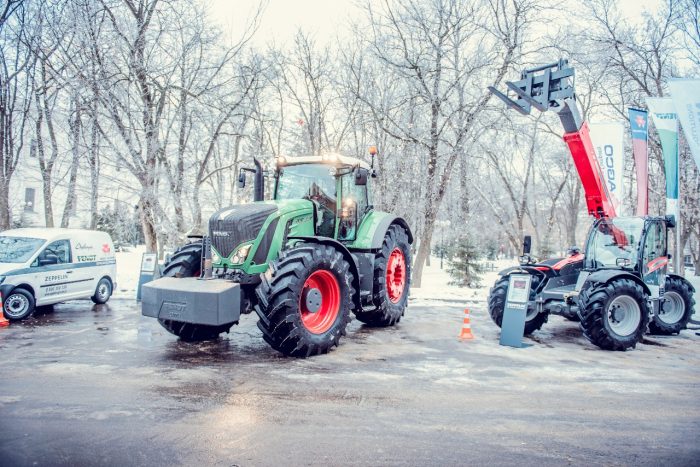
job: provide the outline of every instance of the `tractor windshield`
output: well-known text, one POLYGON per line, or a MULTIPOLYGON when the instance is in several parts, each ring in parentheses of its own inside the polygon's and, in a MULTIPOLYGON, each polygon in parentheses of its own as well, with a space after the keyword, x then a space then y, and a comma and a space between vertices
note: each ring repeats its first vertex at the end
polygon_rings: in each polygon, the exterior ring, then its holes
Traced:
POLYGON ((644 226, 644 220, 640 218, 605 218, 595 224, 589 238, 586 254, 587 267, 595 268, 608 267, 619 267, 632 268, 637 264, 638 245, 644 226))
POLYGON ((323 236, 333 237, 334 233, 336 213, 336 179, 329 165, 321 164, 301 164, 287 166, 281 169, 277 179, 277 184, 275 192, 275 200, 300 199, 306 199, 314 202, 317 207, 317 212, 319 216, 319 225, 316 232, 323 236))

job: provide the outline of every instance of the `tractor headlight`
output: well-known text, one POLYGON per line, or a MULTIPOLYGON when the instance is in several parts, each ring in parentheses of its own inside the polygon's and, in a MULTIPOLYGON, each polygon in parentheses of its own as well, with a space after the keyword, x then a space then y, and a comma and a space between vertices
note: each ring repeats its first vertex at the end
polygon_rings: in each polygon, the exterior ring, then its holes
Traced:
POLYGON ((239 248, 233 256, 231 261, 235 264, 239 264, 245 262, 252 246, 252 244, 248 244, 239 248))
POLYGON ((221 262, 221 258, 219 254, 214 250, 212 248, 211 254, 211 258, 213 263, 219 263, 221 262))

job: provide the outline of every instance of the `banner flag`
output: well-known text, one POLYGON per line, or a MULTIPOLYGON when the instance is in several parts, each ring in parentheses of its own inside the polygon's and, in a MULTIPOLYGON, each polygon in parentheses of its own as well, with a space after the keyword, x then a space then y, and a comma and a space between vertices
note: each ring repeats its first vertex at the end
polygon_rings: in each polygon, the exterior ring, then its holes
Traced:
POLYGON ((637 205, 636 216, 644 216, 648 214, 648 161, 647 146, 648 136, 647 113, 645 110, 630 108, 628 110, 632 136, 633 154, 636 168, 637 182, 637 205))
POLYGON ((589 125, 591 137, 602 172, 601 176, 606 182, 613 206, 619 215, 622 209, 621 202, 624 196, 623 186, 624 164, 624 135, 625 129, 623 124, 618 122, 610 122, 606 123, 592 123, 589 125))
POLYGON ((672 99, 668 98, 646 98, 647 105, 654 125, 659 135, 664 159, 666 186, 666 213, 675 215, 679 220, 678 204, 679 192, 678 145, 678 119, 672 99))
POLYGON ((700 79, 670 79, 669 84, 671 95, 679 120, 694 159, 700 169, 700 79))

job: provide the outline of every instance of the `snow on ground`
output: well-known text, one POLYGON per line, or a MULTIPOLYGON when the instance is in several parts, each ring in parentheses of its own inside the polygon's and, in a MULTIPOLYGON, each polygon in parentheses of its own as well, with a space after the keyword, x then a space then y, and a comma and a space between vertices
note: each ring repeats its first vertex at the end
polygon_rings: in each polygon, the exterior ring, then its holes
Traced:
MULTIPOLYGON (((446 261, 441 270, 439 257, 432 257, 430 266, 424 268, 422 288, 412 287, 410 294, 410 303, 423 306, 439 306, 447 304, 459 303, 465 306, 485 305, 489 290, 497 279, 498 271, 510 266, 518 265, 516 259, 507 259, 484 262, 487 270, 482 276, 480 288, 462 288, 448 284, 450 277, 446 269, 446 261)), ((130 248, 126 251, 116 253, 118 277, 117 288, 114 292, 114 298, 135 299, 142 255, 145 251, 145 244, 130 248)), ((690 270, 685 277, 694 285, 696 290, 700 293, 700 276, 694 276, 690 270)), ((700 306, 696 306, 696 313, 694 319, 700 319, 700 313, 697 313, 700 306)), ((700 302, 700 296, 695 300, 700 302)))

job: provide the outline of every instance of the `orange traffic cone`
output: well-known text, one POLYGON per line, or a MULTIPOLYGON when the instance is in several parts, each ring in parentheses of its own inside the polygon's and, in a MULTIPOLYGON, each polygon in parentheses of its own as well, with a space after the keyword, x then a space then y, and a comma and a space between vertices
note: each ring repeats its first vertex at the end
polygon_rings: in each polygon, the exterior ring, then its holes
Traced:
POLYGON ((2 298, 2 294, 0 292, 0 327, 4 327, 9 326, 10 322, 6 319, 2 310, 3 310, 4 306, 2 298))
POLYGON ((462 340, 469 340, 474 339, 474 335, 472 333, 470 324, 470 320, 469 309, 465 307, 465 314, 462 328, 461 333, 459 337, 462 340))

